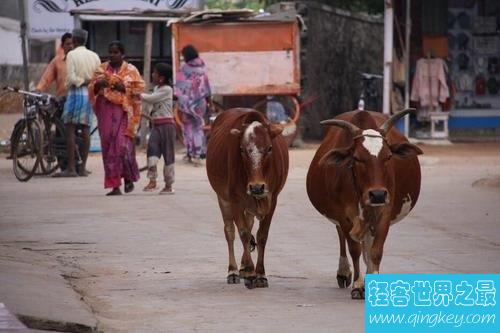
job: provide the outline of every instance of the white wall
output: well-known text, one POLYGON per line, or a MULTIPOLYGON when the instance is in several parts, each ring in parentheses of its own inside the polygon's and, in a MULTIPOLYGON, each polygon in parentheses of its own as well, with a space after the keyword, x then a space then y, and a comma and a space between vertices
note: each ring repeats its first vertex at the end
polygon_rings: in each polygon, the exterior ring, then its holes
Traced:
POLYGON ((17 65, 22 65, 22 58, 20 32, 20 28, 19 21, 4 17, 0 17, 0 64, 17 65))

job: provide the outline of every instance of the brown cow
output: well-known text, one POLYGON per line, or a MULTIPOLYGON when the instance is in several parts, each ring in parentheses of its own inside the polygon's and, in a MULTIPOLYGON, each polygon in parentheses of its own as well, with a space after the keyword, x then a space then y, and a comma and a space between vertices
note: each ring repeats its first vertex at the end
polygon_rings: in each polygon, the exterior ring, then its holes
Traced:
POLYGON ((421 180, 420 167, 417 155, 422 154, 421 149, 411 143, 398 131, 392 127, 397 120, 413 110, 408 109, 393 116, 389 119, 381 113, 366 111, 354 111, 341 114, 334 119, 323 121, 322 124, 332 126, 317 151, 308 171, 307 182, 307 191, 311 202, 318 211, 336 225, 340 243, 340 255, 337 279, 340 288, 349 287, 352 275, 346 253, 346 239, 354 268, 354 281, 351 296, 358 299, 364 298, 364 276, 360 273, 359 260, 362 250, 364 260, 367 266, 367 273, 378 273, 383 251, 383 246, 390 226, 405 217, 414 206, 419 196, 421 180))
POLYGON ((224 223, 224 230, 229 252, 229 261, 227 281, 230 284, 239 283, 240 277, 245 279, 246 288, 263 287, 268 287, 268 282, 265 274, 264 261, 264 253, 271 221, 275 210, 278 195, 285 183, 288 172, 288 146, 281 135, 282 127, 270 124, 264 115, 252 109, 244 109, 238 108, 225 111, 217 118, 213 125, 207 149, 207 158, 206 165, 209 182, 218 196, 218 200, 224 223), (255 269, 250 252, 250 246, 254 217, 260 221, 257 237, 258 260, 255 269), (243 253, 239 273, 234 253, 235 223, 243 245, 243 253))

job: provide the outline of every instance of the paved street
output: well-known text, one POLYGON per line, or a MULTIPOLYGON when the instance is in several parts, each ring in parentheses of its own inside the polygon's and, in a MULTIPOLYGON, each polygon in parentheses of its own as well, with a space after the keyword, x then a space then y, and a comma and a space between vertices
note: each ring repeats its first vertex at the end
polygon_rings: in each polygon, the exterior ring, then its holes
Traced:
MULTIPOLYGON (((247 290, 243 285, 226 285, 227 251, 222 222, 215 195, 209 186, 204 168, 195 168, 183 164, 177 154, 175 196, 160 196, 155 193, 145 194, 141 190, 146 183, 145 173, 132 194, 119 197, 104 197, 102 163, 99 155, 92 156, 89 167, 94 173, 88 178, 65 179, 35 178, 26 183, 19 183, 12 174, 11 162, 0 156, 0 300, 14 313, 26 316, 28 321, 35 318, 79 324, 106 332, 361 332, 364 325, 364 302, 350 300, 350 290, 339 289, 335 278, 339 252, 335 227, 314 210, 305 192, 305 177, 315 149, 291 150, 290 173, 271 227, 266 255, 266 267, 270 285, 268 289, 247 290)), ((500 273, 500 144, 459 144, 452 146, 436 147, 424 146, 422 192, 417 206, 407 218, 391 229, 386 243, 381 273, 500 273)), ((237 241, 237 253, 241 254, 241 243, 237 241)), ((141 164, 145 164, 145 155, 140 155, 141 164)))

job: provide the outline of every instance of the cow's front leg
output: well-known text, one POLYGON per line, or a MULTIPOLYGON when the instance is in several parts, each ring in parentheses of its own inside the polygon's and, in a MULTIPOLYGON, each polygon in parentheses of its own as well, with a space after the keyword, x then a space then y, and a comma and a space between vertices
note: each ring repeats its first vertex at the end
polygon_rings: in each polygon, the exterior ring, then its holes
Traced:
POLYGON ((256 273, 257 277, 255 281, 255 287, 262 288, 268 288, 268 281, 265 272, 264 260, 265 254, 265 249, 268 237, 270 226, 275 209, 276 205, 276 201, 275 199, 268 214, 261 220, 259 224, 259 228, 257 234, 257 243, 258 257, 256 267, 256 273))
POLYGON ((347 240, 350 254, 352 259, 354 271, 354 279, 353 288, 351 292, 351 297, 354 299, 364 299, 364 275, 360 272, 359 259, 361 255, 362 249, 360 243, 348 237, 347 240))
POLYGON ((234 252, 235 226, 234 222, 230 203, 218 197, 219 207, 220 207, 224 223, 224 230, 225 236, 228 246, 229 263, 228 267, 227 284, 236 284, 240 282, 239 274, 234 252))
POLYGON ((383 254, 383 249, 384 245, 388 232, 390 224, 388 220, 384 220, 379 223, 375 229, 375 236, 371 250, 370 257, 371 257, 372 269, 373 270, 369 273, 378 274, 380 270, 380 265, 383 254))
POLYGON ((244 210, 237 207, 233 206, 233 214, 243 247, 243 252, 241 260, 241 265, 239 273, 240 277, 245 279, 245 285, 249 288, 253 288, 255 278, 255 274, 254 265, 251 257, 250 250, 251 231, 249 230, 246 222, 244 210))
POLYGON ((336 226, 337 231, 339 237, 340 251, 339 263, 337 273, 337 281, 340 288, 346 288, 350 286, 352 279, 352 273, 350 269, 349 262, 346 252, 346 239, 340 227, 336 226))

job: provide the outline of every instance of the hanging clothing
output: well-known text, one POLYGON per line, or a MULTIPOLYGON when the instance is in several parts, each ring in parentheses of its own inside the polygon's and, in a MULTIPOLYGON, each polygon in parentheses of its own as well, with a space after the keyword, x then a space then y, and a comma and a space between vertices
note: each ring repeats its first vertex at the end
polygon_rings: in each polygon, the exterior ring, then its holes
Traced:
POLYGON ((422 58, 417 61, 416 70, 413 80, 411 95, 411 100, 419 102, 421 107, 438 107, 439 102, 444 103, 449 96, 449 88, 446 81, 445 68, 445 64, 443 60, 438 58, 434 59, 428 59, 422 58))
POLYGON ((205 139, 203 131, 204 119, 207 112, 207 106, 206 99, 211 96, 211 92, 204 62, 200 58, 196 58, 182 65, 181 70, 177 73, 175 89, 175 94, 178 99, 179 110, 181 111, 183 120, 183 129, 184 143, 186 147, 188 156, 198 158, 205 153, 205 139))

